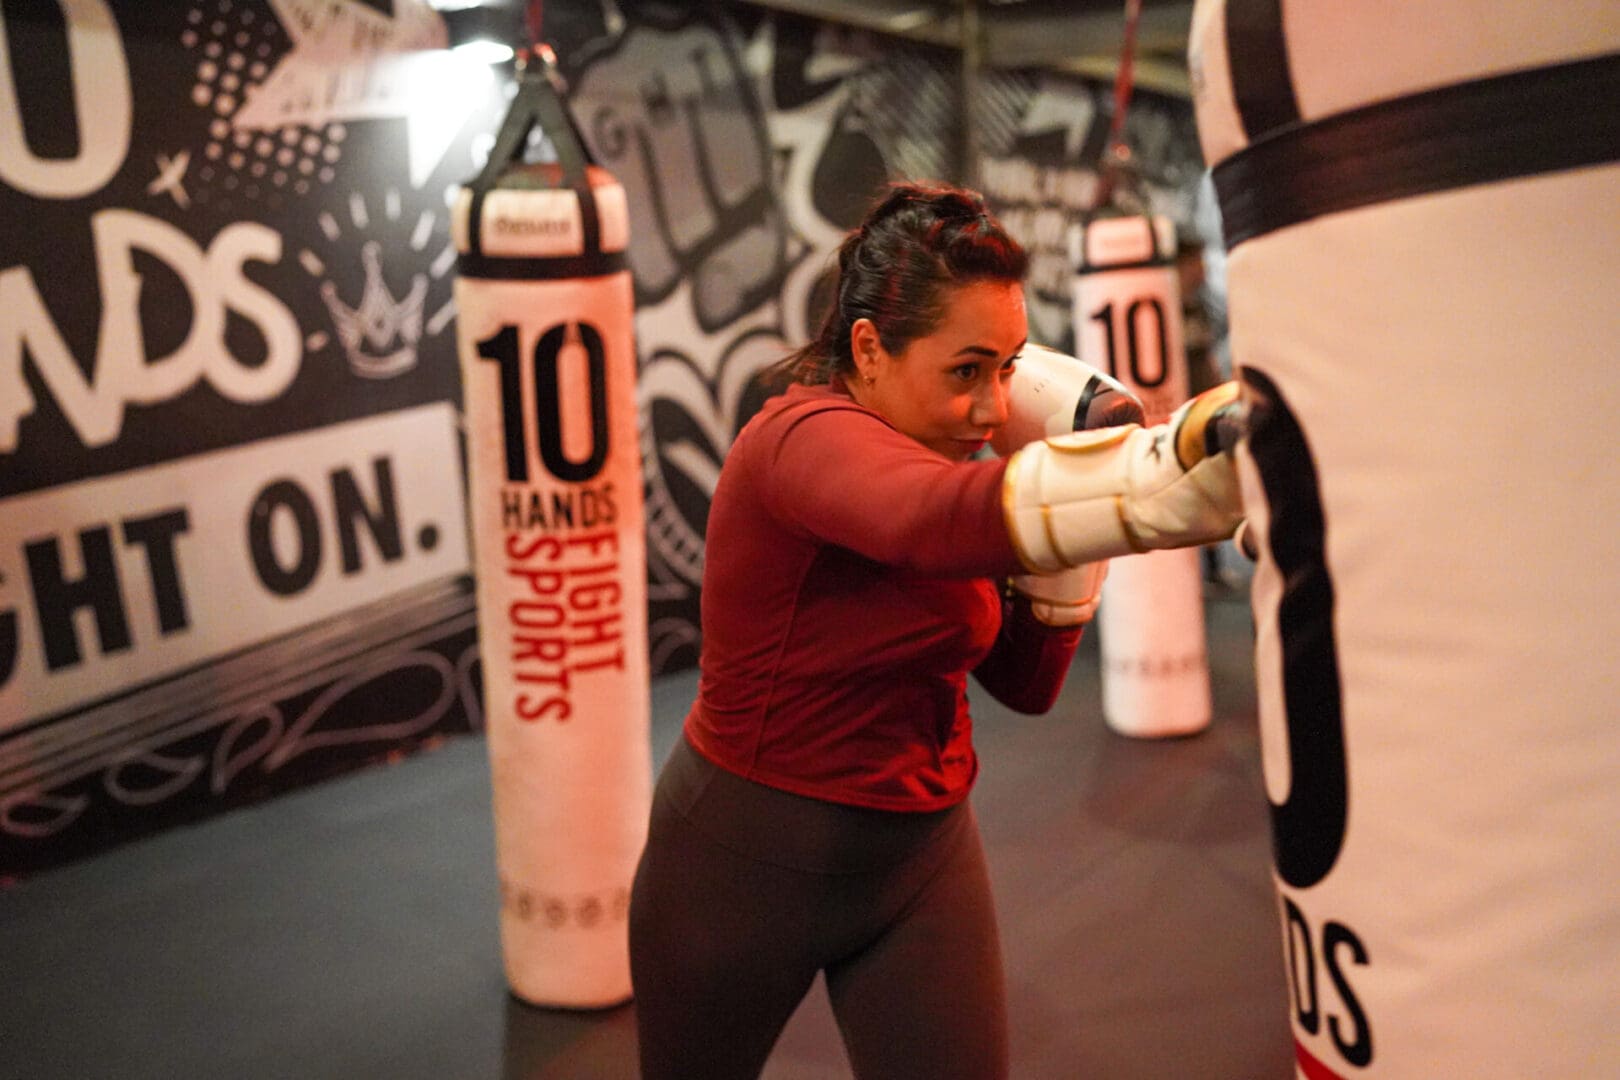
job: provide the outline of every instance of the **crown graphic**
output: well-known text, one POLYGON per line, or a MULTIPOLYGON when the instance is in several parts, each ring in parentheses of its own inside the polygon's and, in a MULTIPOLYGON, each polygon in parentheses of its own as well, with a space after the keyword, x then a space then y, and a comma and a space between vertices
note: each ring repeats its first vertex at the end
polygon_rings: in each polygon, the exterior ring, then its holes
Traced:
POLYGON ((375 379, 394 377, 414 367, 418 360, 417 348, 423 331, 423 309, 428 286, 427 274, 413 276, 410 292, 401 300, 395 300, 383 280, 379 242, 373 240, 365 243, 361 253, 366 273, 366 282, 358 307, 351 308, 343 301, 330 281, 322 282, 321 295, 331 316, 337 336, 345 351, 351 370, 358 376, 375 379))

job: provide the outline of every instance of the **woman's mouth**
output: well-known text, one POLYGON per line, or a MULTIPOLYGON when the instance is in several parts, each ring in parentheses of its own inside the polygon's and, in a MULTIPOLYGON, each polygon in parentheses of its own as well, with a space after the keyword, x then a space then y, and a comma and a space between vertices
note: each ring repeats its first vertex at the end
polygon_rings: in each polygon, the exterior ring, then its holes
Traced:
POLYGON ((979 437, 953 440, 954 445, 958 447, 960 456, 964 460, 971 458, 982 450, 990 442, 988 437, 983 436, 979 437))

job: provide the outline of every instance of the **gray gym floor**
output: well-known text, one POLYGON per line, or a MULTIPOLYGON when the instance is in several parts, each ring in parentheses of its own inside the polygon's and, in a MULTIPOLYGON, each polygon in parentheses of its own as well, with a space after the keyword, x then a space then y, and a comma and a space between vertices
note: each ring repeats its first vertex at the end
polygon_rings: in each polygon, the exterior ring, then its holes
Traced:
MULTIPOLYGON (((599 1013, 548 1012, 518 1003, 505 992, 499 951, 487 767, 482 739, 466 736, 392 766, 370 769, 34 877, 0 895, 0 1077, 33 1080, 222 1078, 228 1080, 535 1078, 634 1080, 634 1005, 599 1013)), ((1083 644, 1059 705, 1045 718, 1018 717, 975 695, 982 778, 974 796, 995 880, 1009 978, 1014 1076, 1031 1080, 1289 1080, 1293 1073, 1278 919, 1269 874, 1269 821, 1260 772, 1246 593, 1215 590, 1206 603, 1216 719, 1205 733, 1172 741, 1134 741, 1111 733, 1101 718, 1095 633, 1083 644)), ((832 1080, 850 1075, 824 995, 818 987, 787 1028, 765 1073, 766 1080, 832 1080)), ((653 686, 654 747, 660 762, 674 741, 697 680, 692 672, 658 679, 653 686)))

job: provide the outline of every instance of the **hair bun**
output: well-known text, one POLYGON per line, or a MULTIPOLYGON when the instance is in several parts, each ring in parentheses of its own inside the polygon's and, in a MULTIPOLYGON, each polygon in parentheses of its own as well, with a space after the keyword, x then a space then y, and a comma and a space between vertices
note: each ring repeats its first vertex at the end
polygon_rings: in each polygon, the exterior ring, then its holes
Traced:
POLYGON ((896 353, 936 328, 949 302, 949 289, 974 281, 1022 282, 1027 269, 1028 255, 995 219, 981 193, 932 182, 902 181, 892 183, 859 227, 846 235, 839 248, 837 283, 817 337, 778 365, 787 379, 818 384, 854 370, 849 341, 853 325, 862 318, 872 321, 885 348, 896 353))

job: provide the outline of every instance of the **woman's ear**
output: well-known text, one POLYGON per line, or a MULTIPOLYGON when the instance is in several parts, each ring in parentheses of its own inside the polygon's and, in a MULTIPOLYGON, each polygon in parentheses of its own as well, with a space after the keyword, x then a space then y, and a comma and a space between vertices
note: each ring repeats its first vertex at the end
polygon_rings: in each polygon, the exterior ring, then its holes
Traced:
POLYGON ((863 382, 870 386, 878 374, 879 359, 884 355, 883 347, 875 326, 869 318, 856 319, 851 328, 851 352, 857 371, 863 382))

